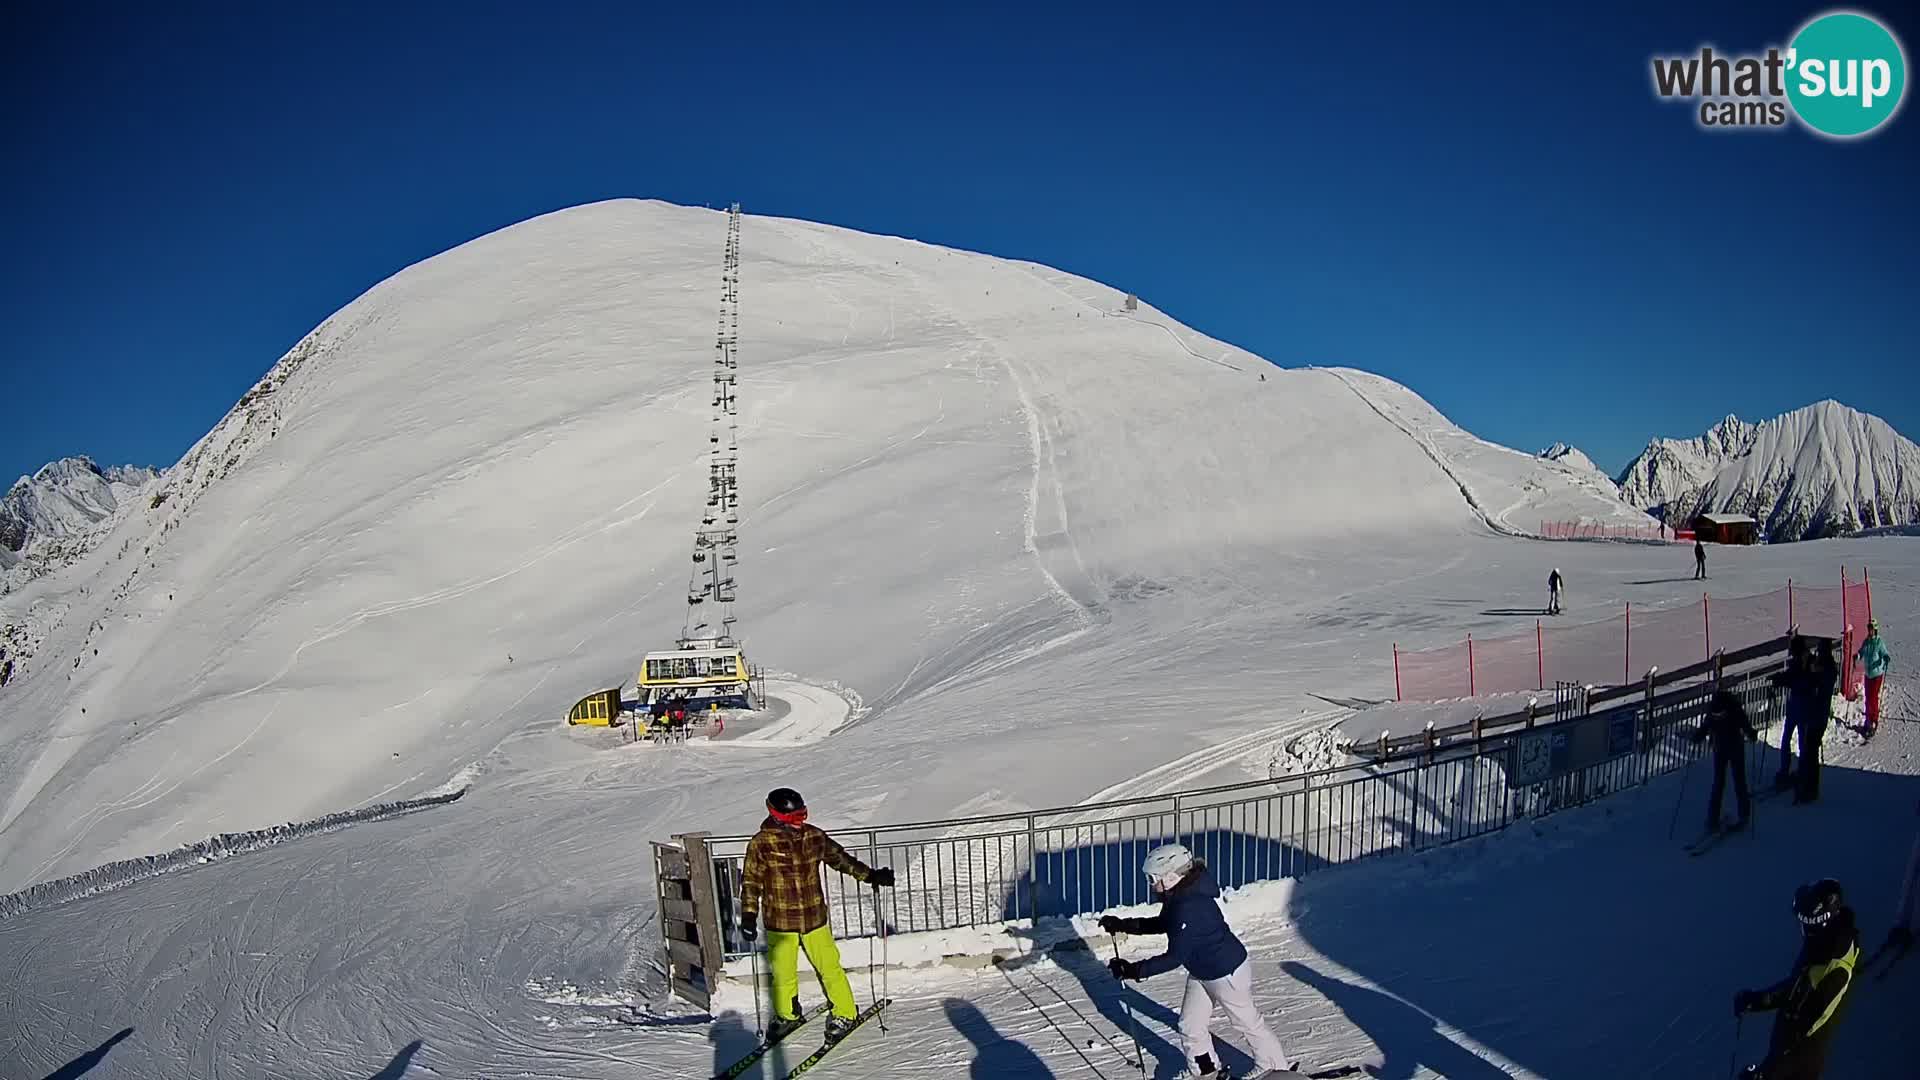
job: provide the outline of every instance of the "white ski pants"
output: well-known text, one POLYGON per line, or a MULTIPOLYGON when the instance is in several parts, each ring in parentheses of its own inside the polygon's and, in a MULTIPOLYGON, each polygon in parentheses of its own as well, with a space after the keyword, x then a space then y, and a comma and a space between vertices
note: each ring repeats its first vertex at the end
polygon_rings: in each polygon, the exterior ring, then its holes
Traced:
POLYGON ((1188 977, 1178 1026, 1189 1062, 1210 1054, 1217 1065, 1220 1059, 1215 1053, 1210 1031, 1212 1015, 1216 1004, 1223 1009, 1233 1027, 1246 1041, 1258 1068, 1285 1071, 1291 1064, 1278 1038, 1270 1028, 1253 1000, 1250 959, 1224 978, 1208 980, 1188 977))

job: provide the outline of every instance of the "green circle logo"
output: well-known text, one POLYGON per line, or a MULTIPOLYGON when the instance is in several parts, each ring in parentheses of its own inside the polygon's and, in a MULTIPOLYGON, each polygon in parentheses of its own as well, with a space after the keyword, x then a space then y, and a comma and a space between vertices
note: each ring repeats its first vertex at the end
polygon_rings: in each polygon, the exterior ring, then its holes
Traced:
POLYGON ((1900 44, 1886 27, 1872 17, 1852 12, 1833 12, 1814 18, 1793 38, 1788 53, 1788 98, 1799 119, 1818 133, 1841 139, 1867 134, 1886 122, 1899 108, 1905 89, 1905 61, 1900 44))

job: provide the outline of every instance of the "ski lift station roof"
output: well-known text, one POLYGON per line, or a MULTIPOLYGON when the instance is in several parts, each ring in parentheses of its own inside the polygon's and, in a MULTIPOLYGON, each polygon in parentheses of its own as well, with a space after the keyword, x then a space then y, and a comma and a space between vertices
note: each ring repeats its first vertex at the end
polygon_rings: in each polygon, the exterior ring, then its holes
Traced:
POLYGON ((1750 516, 1737 514, 1702 513, 1698 516, 1698 520, 1702 520, 1717 526, 1748 524, 1757 524, 1756 519, 1750 516))

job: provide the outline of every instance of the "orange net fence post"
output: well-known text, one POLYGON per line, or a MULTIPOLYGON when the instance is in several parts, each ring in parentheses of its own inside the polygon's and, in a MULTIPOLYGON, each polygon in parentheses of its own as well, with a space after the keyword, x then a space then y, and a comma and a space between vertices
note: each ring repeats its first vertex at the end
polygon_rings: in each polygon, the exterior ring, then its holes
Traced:
POLYGON ((1711 600, 1709 612, 1713 650, 1731 653, 1769 641, 1778 640, 1790 624, 1792 595, 1786 588, 1769 593, 1744 597, 1720 597, 1711 600))
POLYGON ((1543 629, 1540 646, 1543 681, 1550 684, 1564 681, 1597 686, 1612 685, 1627 666, 1625 624, 1621 613, 1604 620, 1568 626, 1552 625, 1543 629))
POLYGON ((1843 569, 1842 603, 1846 618, 1846 633, 1842 640, 1845 652, 1843 660, 1843 694, 1849 701, 1856 700, 1864 693, 1865 674, 1857 660, 1856 651, 1865 638, 1867 624, 1872 620, 1870 583, 1864 570, 1860 582, 1849 581, 1843 569))
POLYGON ((1471 659, 1465 641, 1428 650, 1397 650, 1396 655, 1402 699, 1410 701, 1446 700, 1472 696, 1473 685, 1471 659))
POLYGON ((1473 637, 1475 687, 1478 694, 1540 690, 1542 682, 1542 664, 1536 635, 1524 634, 1498 638, 1473 637))
POLYGON ((1843 634, 1845 626, 1844 598, 1842 589, 1830 587, 1808 587, 1796 584, 1794 588, 1795 623, 1800 633, 1837 638, 1843 634))
POLYGON ((1733 653, 1780 638, 1787 629, 1797 625, 1800 632, 1849 642, 1844 684, 1851 694, 1863 689, 1863 674, 1851 654, 1863 638, 1871 607, 1870 587, 1864 577, 1838 588, 1809 588, 1791 583, 1785 588, 1753 596, 1714 599, 1704 593, 1700 602, 1653 609, 1627 606, 1608 619, 1566 626, 1557 620, 1536 620, 1535 633, 1498 638, 1474 637, 1453 644, 1421 651, 1395 650, 1396 697, 1408 701, 1435 701, 1497 693, 1538 690, 1561 681, 1604 687, 1634 682, 1653 666, 1668 672, 1710 660, 1717 651, 1733 653))

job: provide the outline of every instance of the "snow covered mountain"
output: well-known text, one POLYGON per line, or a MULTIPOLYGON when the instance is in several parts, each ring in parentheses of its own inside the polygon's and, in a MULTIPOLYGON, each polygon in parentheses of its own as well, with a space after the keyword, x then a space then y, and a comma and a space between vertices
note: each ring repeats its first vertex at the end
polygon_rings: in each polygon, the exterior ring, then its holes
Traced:
POLYGON ((31 574, 43 573, 75 558, 129 500, 160 474, 155 469, 133 466, 101 467, 88 457, 78 456, 52 461, 30 476, 22 476, 0 500, 0 571, 8 571, 3 580, 11 587, 31 574), (12 573, 18 566, 27 568, 19 573, 12 573))
POLYGON ((1557 442, 1537 455, 1543 460, 1557 464, 1566 468, 1585 479, 1597 478, 1605 481, 1610 488, 1614 485, 1614 480, 1596 465, 1589 456, 1577 448, 1561 442, 1557 442))
MULTIPOLYGON (((703 499, 721 214, 626 200, 551 214, 463 245, 379 283, 308 336, 111 531, 91 560, 0 601, 0 620, 43 627, 36 662, 12 684, 0 734, 0 888, 232 829, 289 821, 434 786, 530 724, 542 731, 580 693, 630 676, 639 652, 671 642, 682 623, 689 537, 703 499), (151 783, 139 814, 96 811, 151 783)), ((1201 335, 1106 286, 1039 266, 801 222, 750 217, 741 273, 742 626, 757 661, 859 694, 875 712, 960 717, 979 735, 984 700, 1014 723, 1035 687, 978 675, 1046 655, 1045 692, 1133 712, 1128 684, 1159 664, 1123 626, 1165 608, 1185 619, 1228 605, 1184 645, 1232 665, 1232 678, 1193 664, 1182 675, 1256 701, 1302 690, 1311 662, 1249 675, 1225 643, 1250 633, 1246 603, 1272 591, 1259 620, 1295 618, 1303 572, 1331 588, 1434 571, 1437 547, 1524 533, 1544 518, 1643 516, 1555 467, 1461 431, 1405 387, 1358 371, 1287 369, 1201 335), (1325 561, 1360 540, 1366 559, 1325 561)), ((1059 783, 1044 754, 1009 767, 1005 783, 1031 800, 1059 783)), ((951 809, 937 781, 916 789, 924 813, 951 809)), ((944 728, 919 722, 890 758, 944 728)), ((1156 739, 1107 764, 1164 755, 1156 739)), ((1345 681, 1352 659, 1325 660, 1345 681)))
POLYGON ((1625 500, 1678 522, 1701 512, 1747 513, 1760 521, 1772 540, 1786 541, 1849 533, 1864 528, 1907 525, 1920 521, 1920 448, 1878 418, 1829 399, 1754 425, 1730 416, 1693 440, 1656 439, 1621 473, 1620 484, 1625 500))
MULTIPOLYGON (((460 802, 411 817, 308 835, 232 858, 219 844, 179 872, 0 919, 10 1024, 0 1024, 0 1073, 44 1076, 90 1055, 111 1076, 706 1076, 752 1032, 735 1009, 702 1028, 648 1015, 660 944, 650 841, 691 829, 751 830, 770 786, 800 786, 826 828, 993 813, 1266 776, 1269 747, 1348 712, 1327 701, 1392 693, 1392 642, 1416 649, 1505 625, 1567 558, 1581 605, 1670 600, 1670 547, 1527 542, 1538 519, 1644 517, 1567 466, 1477 440, 1404 386, 1351 369, 1280 369, 1089 281, 1039 266, 801 222, 748 216, 740 239, 740 630, 753 662, 859 702, 859 719, 812 743, 706 740, 655 748, 559 720, 580 694, 631 679, 640 652, 672 643, 685 611, 690 539, 706 494, 722 214, 625 200, 555 213, 485 237, 393 275, 313 331, 78 561, 0 598, 0 616, 46 628, 29 671, 0 692, 0 891, 158 852, 219 832, 275 826, 472 783, 460 802)), ((1526 873, 1471 874, 1472 844, 1391 870, 1326 871, 1255 938, 1264 1006, 1310 1062, 1365 1059, 1383 1076, 1545 1076, 1704 1074, 1725 1046, 1644 1034, 1724 1022, 1718 994, 1741 947, 1776 927, 1777 907, 1739 903, 1766 872, 1791 888, 1780 852, 1810 843, 1821 823, 1797 818, 1686 902, 1741 913, 1730 934, 1684 935, 1674 978, 1628 1004, 1564 993, 1570 968, 1602 988, 1634 978, 1641 922, 1617 917, 1651 857, 1644 841, 1575 846, 1545 862, 1531 835, 1513 837, 1526 873), (1557 904, 1584 928, 1564 949, 1505 932, 1557 904), (1536 1022, 1514 1022, 1514 1000, 1561 1002, 1536 1022), (1591 1069, 1595 1037, 1633 1048, 1591 1069), (1461 983, 1477 962, 1498 981, 1461 983)), ((895 972, 896 1033, 836 1050, 835 1076, 1097 1077, 1121 1072, 1119 1002, 1096 961, 1081 989, 1067 967, 895 972), (1044 1025, 1102 1023, 1067 1044, 1044 1025), (1076 1014, 1031 1004, 1050 985, 1076 1014), (1045 1063, 1007 1062, 1031 1042, 1045 1063)), ((1716 588, 1756 593, 1831 557, 1812 544, 1716 564, 1716 588)), ((1177 1072, 1177 980, 1151 980, 1140 1024, 1155 1069, 1177 1072)), ((1836 874, 1890 865, 1882 831, 1844 830, 1836 874)), ((1646 828, 1606 819, 1606 838, 1657 836, 1672 798, 1651 791, 1646 828)), ((1852 1031, 1897 1030, 1886 995, 1862 999, 1852 1031)), ((1882 1061, 1843 1044, 1837 1067, 1890 1076, 1882 1061)), ((1899 785, 1860 804, 1882 816, 1912 805, 1899 785)), ((1913 544, 1870 540, 1876 571, 1913 544)), ((1344 796, 1325 823, 1351 828, 1344 796)))

